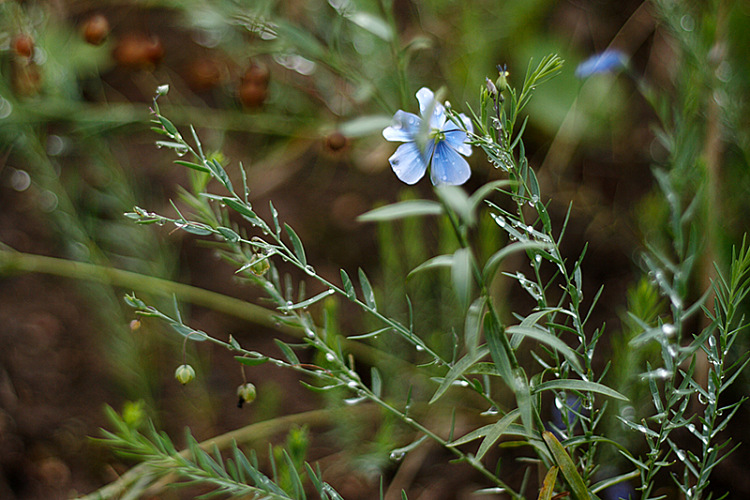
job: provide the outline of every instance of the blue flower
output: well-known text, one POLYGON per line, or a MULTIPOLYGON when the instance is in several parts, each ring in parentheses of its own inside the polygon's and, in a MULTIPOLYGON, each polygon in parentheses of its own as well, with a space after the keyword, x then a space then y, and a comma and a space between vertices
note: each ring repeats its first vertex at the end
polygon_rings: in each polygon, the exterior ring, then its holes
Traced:
POLYGON ((608 49, 601 53, 592 56, 578 66, 574 75, 579 78, 585 78, 594 74, 611 72, 625 67, 628 59, 624 53, 616 49, 608 49))
POLYGON ((423 177, 429 164, 431 167, 431 180, 434 185, 442 184, 461 185, 469 179, 471 171, 467 162, 461 155, 470 156, 472 152, 467 132, 473 132, 472 122, 463 114, 459 115, 466 132, 448 118, 444 106, 435 101, 434 93, 426 88, 421 88, 416 95, 420 109, 420 116, 400 110, 394 115, 391 125, 383 130, 383 137, 389 141, 404 142, 389 159, 392 169, 399 179, 408 184, 414 184, 423 177))

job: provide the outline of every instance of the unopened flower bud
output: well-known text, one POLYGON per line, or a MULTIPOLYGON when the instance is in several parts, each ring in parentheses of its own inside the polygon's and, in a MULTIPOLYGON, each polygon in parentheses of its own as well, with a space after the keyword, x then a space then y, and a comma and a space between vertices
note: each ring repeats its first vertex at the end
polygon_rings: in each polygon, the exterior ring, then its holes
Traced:
POLYGON ((141 327, 141 321, 138 319, 134 319, 130 321, 129 325, 131 332, 135 332, 139 330, 141 327))
POLYGON ((170 88, 168 84, 164 84, 157 87, 156 94, 159 96, 163 96, 167 94, 170 88))
POLYGON ((503 93, 508 87, 508 83, 507 78, 509 74, 505 65, 497 65, 497 70, 498 68, 499 75, 495 83, 498 92, 503 93))
POLYGON ((195 377, 195 371, 191 365, 187 364, 183 364, 178 367, 175 372, 175 377, 180 383, 184 385, 192 381, 195 377))
POLYGON ((491 96, 496 96, 498 92, 498 91, 494 83, 488 78, 485 79, 486 88, 488 92, 491 96))
POLYGON ((246 383, 241 385, 237 388, 238 402, 238 408, 242 408, 243 404, 246 403, 250 404, 255 400, 257 395, 255 386, 251 383, 246 383))

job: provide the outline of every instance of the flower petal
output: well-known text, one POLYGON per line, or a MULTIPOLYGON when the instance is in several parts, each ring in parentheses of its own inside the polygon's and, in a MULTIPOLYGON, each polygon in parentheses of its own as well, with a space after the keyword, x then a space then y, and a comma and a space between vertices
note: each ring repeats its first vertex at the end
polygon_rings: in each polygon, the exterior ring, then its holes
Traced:
POLYGON ((472 173, 466 160, 454 149, 447 142, 440 142, 436 147, 432 161, 431 172, 431 180, 434 185, 445 184, 456 185, 460 185, 466 182, 472 173))
POLYGON ((430 89, 423 87, 416 94, 420 107, 420 114, 423 118, 427 118, 426 114, 433 110, 429 118, 429 125, 431 129, 443 130, 442 129, 446 121, 446 115, 444 106, 440 103, 435 101, 434 94, 430 89))
POLYGON ((395 113, 390 126, 385 128, 382 133, 385 139, 389 141, 408 142, 413 141, 415 136, 418 132, 422 121, 420 117, 414 114, 399 110, 395 113))
MULTIPOLYGON (((399 146, 395 153, 388 159, 394 172, 400 180, 408 184, 414 184, 422 178, 426 171, 428 154, 422 154, 415 142, 408 142, 399 146)), ((428 147, 428 152, 431 152, 432 147, 428 147)))
POLYGON ((467 142, 467 134, 461 130, 455 130, 453 131, 445 132, 445 141, 451 147, 461 154, 465 156, 469 156, 472 154, 472 150, 471 145, 467 142))
POLYGON ((627 56, 622 52, 616 49, 608 49, 601 53, 592 56, 578 66, 575 72, 575 76, 579 78, 585 78, 594 74, 611 72, 625 67, 627 63, 627 56))
POLYGON ((473 134, 473 126, 470 119, 463 114, 460 114, 459 117, 463 123, 464 129, 460 128, 460 126, 452 121, 447 122, 443 130, 445 136, 445 140, 457 151, 465 156, 470 156, 472 152, 471 146, 467 141, 467 133, 463 131, 465 130, 473 134))

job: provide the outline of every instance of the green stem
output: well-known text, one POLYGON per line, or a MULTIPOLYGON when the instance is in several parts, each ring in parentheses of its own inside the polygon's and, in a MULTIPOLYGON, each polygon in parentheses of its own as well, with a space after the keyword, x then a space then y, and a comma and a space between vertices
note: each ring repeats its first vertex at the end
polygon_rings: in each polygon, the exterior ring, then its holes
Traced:
MULTIPOLYGON (((336 409, 321 409, 284 416, 246 426, 209 439, 200 443, 199 447, 205 450, 209 450, 216 446, 221 450, 229 448, 233 443, 243 444, 252 442, 261 438, 265 439, 296 424, 304 424, 314 426, 326 424, 335 418, 336 409)), ((78 498, 82 500, 100 500, 108 498, 118 498, 141 478, 153 473, 152 467, 146 462, 131 469, 113 482, 87 495, 78 498)), ((346 410, 366 417, 372 408, 363 405, 355 408, 350 408, 346 410)), ((179 455, 185 457, 189 456, 189 450, 183 450, 179 455)))
MULTIPOLYGON (((279 313, 236 298, 189 285, 119 269, 57 258, 0 249, 0 275, 11 275, 15 272, 48 274, 62 277, 99 282, 132 290, 137 290, 167 296, 175 296, 182 300, 251 322, 298 338, 304 335, 299 329, 279 323, 276 319, 279 313)), ((373 363, 389 355, 369 346, 351 341, 345 341, 345 348, 367 363, 373 363)))

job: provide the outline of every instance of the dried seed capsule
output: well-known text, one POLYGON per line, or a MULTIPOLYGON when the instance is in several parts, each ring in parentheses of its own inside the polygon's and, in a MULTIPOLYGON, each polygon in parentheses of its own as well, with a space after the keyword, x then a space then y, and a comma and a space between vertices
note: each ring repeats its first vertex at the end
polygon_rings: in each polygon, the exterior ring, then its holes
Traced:
POLYGON ((265 66, 253 62, 246 71, 241 80, 238 91, 238 97, 243 106, 247 108, 255 108, 259 107, 264 103, 268 96, 268 86, 270 78, 270 74, 268 70, 265 66))
POLYGON ((209 90, 220 84, 222 79, 222 73, 221 68, 217 61, 209 57, 200 57, 190 62, 186 69, 186 80, 191 89, 197 92, 209 90))
POLYGON ((238 92, 239 99, 243 106, 247 108, 258 108, 264 103, 268 95, 267 89, 265 86, 243 81, 240 86, 238 92))
POLYGON ((12 43, 13 49, 17 55, 28 58, 32 57, 34 50, 34 39, 28 34, 22 33, 15 36, 12 43))
POLYGON ((349 139, 345 135, 338 131, 334 131, 327 136, 325 140, 325 144, 328 150, 332 152, 336 152, 340 151, 345 148, 349 144, 349 139))
POLYGON ((83 36, 86 42, 93 45, 101 45, 105 40, 109 34, 110 30, 110 25, 108 19, 102 14, 94 14, 85 21, 83 25, 83 36))
POLYGON ((164 49, 158 37, 151 37, 141 34, 131 34, 124 35, 119 41, 113 52, 113 56, 119 65, 126 68, 137 69, 145 69, 152 68, 160 62, 164 55, 164 49))
POLYGON ((267 87, 270 79, 270 74, 268 68, 264 65, 252 62, 246 71, 242 79, 244 82, 256 85, 262 87, 267 87))

